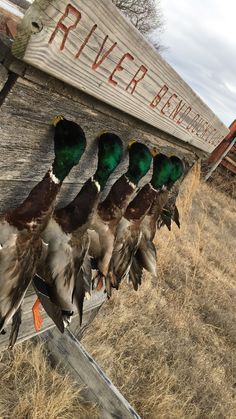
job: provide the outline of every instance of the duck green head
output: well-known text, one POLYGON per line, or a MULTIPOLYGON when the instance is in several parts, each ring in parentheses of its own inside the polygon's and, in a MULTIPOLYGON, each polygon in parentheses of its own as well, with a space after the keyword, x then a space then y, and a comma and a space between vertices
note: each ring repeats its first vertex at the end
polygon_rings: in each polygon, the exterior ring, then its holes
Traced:
POLYGON ((86 146, 86 138, 83 129, 76 123, 72 121, 67 120, 62 116, 56 116, 52 122, 55 127, 54 140, 54 147, 55 157, 52 169, 53 173, 59 181, 63 181, 73 167, 79 163, 81 157, 85 150, 86 146))
POLYGON ((100 134, 97 139, 98 143, 98 163, 96 173, 94 174, 94 178, 99 184, 102 190, 104 188, 109 177, 113 172, 116 168, 120 162, 123 154, 123 145, 122 141, 119 136, 115 134, 107 132, 100 134))
POLYGON ((156 155, 156 151, 154 151, 153 156, 153 173, 152 178, 150 182, 155 189, 160 189, 163 187, 168 185, 168 182, 171 174, 172 168, 172 164, 169 158, 165 155, 161 153, 157 154, 156 155))
POLYGON ((170 189, 173 185, 184 173, 185 169, 184 164, 182 160, 176 156, 172 156, 168 159, 171 161, 172 167, 172 168, 168 184, 168 189, 170 189))
POLYGON ((137 185, 141 178, 145 176, 149 169, 152 161, 152 155, 150 151, 147 146, 142 143, 133 140, 129 142, 128 150, 129 148, 129 165, 127 173, 126 171, 126 176, 129 180, 130 181, 136 185, 137 185))

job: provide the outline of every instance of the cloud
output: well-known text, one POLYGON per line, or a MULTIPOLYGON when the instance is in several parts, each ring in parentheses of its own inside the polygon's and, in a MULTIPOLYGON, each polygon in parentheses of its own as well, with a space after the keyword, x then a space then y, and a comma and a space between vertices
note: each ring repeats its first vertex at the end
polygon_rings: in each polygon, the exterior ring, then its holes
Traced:
POLYGON ((164 58, 180 75, 192 88, 212 110, 227 126, 236 118, 236 27, 235 23, 236 5, 232 0, 204 0, 204 2, 195 2, 187 0, 162 0, 161 6, 165 17, 165 32, 162 38, 162 43, 168 48, 163 53, 164 58))

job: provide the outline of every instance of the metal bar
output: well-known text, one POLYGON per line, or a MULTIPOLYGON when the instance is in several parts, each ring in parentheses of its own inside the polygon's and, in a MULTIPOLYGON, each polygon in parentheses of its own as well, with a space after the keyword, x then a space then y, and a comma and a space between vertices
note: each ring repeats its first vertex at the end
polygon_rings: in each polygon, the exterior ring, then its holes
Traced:
POLYGON ((235 143, 236 141, 236 136, 231 143, 229 145, 224 152, 211 168, 205 177, 205 180, 208 180, 213 172, 217 168, 224 158, 228 153, 231 149, 235 143))
POLYGON ((222 159, 221 165, 223 166, 228 170, 235 174, 236 174, 236 167, 234 166, 230 163, 224 159, 223 161, 222 159))
POLYGON ((217 146, 208 158, 207 161, 209 165, 214 163, 218 161, 218 160, 227 148, 230 143, 231 143, 233 136, 235 136, 236 134, 236 120, 234 120, 231 124, 229 128, 230 131, 223 141, 217 146))
POLYGON ((236 161, 235 161, 229 157, 227 156, 226 155, 225 160, 226 160, 234 166, 236 167, 236 161))

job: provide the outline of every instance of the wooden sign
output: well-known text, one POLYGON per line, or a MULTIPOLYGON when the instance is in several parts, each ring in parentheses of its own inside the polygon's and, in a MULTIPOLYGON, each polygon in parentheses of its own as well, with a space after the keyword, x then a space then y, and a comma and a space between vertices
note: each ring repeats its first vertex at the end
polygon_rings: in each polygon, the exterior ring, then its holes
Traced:
POLYGON ((220 143, 229 131, 217 117, 145 39, 120 13, 110 0, 73 0, 69 3, 65 0, 36 0, 26 13, 18 32, 13 48, 15 56, 61 80, 135 117, 196 147, 209 153, 220 143))

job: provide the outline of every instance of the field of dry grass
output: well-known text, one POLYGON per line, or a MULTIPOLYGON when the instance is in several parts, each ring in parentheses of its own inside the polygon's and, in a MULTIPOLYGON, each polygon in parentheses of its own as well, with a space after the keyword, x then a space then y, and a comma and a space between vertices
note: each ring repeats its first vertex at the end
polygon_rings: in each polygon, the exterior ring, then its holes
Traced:
POLYGON ((97 418, 97 413, 96 409, 92 404, 85 402, 81 394, 81 390, 63 370, 58 368, 52 368, 44 350, 42 344, 27 343, 16 346, 13 352, 7 351, 0 356, 0 419, 60 419, 76 419, 74 418, 86 419, 97 418))
POLYGON ((236 418, 236 268, 235 264, 236 230, 235 201, 205 184, 201 183, 195 194, 191 211, 187 211, 190 206, 193 192, 198 185, 199 176, 197 170, 186 181, 180 195, 179 204, 182 215, 182 224, 180 232, 176 227, 170 234, 167 229, 162 229, 156 240, 158 252, 158 279, 146 277, 140 290, 136 293, 126 285, 104 306, 83 341, 85 345, 115 384, 143 418, 153 419, 216 418, 236 418))
POLYGON ((212 174, 210 178, 209 179, 209 183, 214 186, 219 190, 236 199, 236 187, 235 174, 232 173, 221 167, 218 167, 212 174))
MULTIPOLYGON (((119 292, 115 292, 113 298, 102 307, 97 317, 85 336, 82 342, 115 384, 143 418, 153 419, 236 418, 236 278, 235 271, 236 223, 235 201, 212 187, 203 183, 199 183, 199 171, 197 167, 187 179, 181 191, 178 204, 181 214, 182 225, 180 232, 176 226, 170 234, 164 227, 156 238, 158 253, 158 278, 145 277, 141 289, 136 293, 125 283, 119 292), (191 206, 194 190, 195 194, 191 206)), ((96 412, 93 406, 85 406, 81 399, 80 392, 62 371, 50 369, 41 348, 24 345, 16 348, 13 356, 5 354, 0 366, 0 418, 34 419, 51 418, 96 418, 96 412)))

